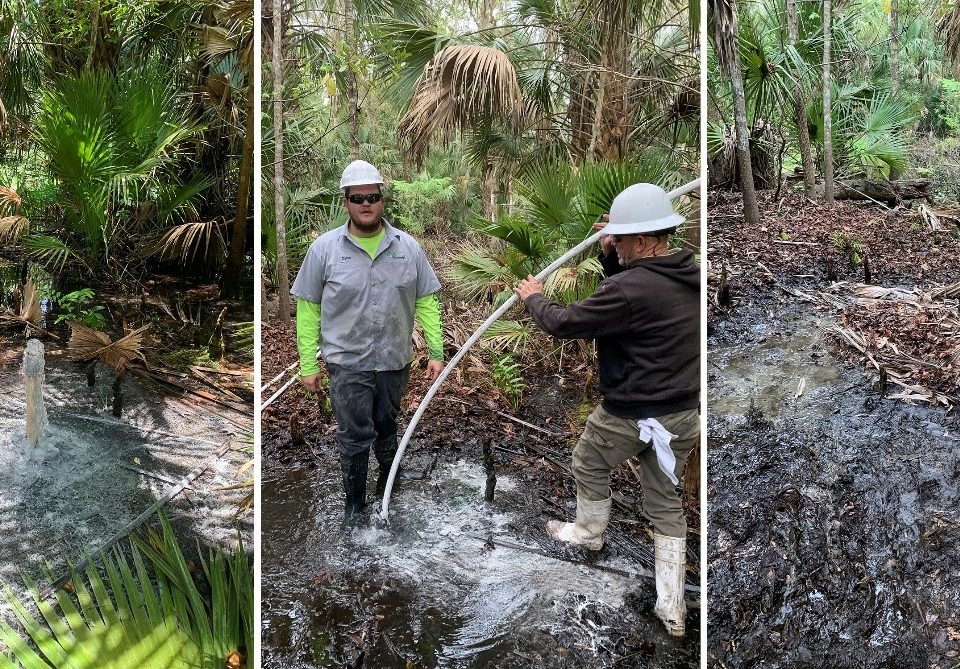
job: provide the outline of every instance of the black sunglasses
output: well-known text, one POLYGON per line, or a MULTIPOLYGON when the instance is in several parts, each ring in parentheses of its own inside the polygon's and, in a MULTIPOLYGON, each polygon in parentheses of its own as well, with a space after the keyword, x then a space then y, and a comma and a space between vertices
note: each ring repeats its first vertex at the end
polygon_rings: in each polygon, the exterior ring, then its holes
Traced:
POLYGON ((352 194, 347 197, 350 203, 358 205, 366 202, 373 204, 382 201, 383 195, 379 193, 374 193, 366 195, 358 194, 352 194))

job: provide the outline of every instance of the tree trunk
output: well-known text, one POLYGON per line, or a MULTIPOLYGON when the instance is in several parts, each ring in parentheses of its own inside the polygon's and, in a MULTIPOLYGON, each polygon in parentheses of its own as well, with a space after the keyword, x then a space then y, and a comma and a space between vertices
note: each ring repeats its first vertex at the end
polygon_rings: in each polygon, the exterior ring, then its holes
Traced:
POLYGON ((272 56, 273 80, 273 128, 275 144, 274 167, 274 187, 275 217, 277 241, 278 307, 279 320, 284 325, 290 325, 291 319, 289 276, 287 264, 285 230, 285 197, 283 159, 283 111, 282 107, 283 89, 282 85, 283 65, 283 38, 284 24, 282 12, 282 0, 273 0, 273 33, 272 56))
POLYGON ((899 31, 898 0, 890 0, 890 16, 889 20, 890 34, 890 52, 891 92, 894 97, 897 95, 899 87, 899 31))
POLYGON ((822 78, 823 94, 824 144, 823 150, 824 198, 828 206, 832 206, 834 202, 834 183, 832 131, 831 86, 831 0, 824 0, 823 7, 824 41, 823 52, 823 74, 822 78))
MULTIPOLYGON (((835 199, 856 200, 873 200, 883 202, 892 206, 900 203, 904 200, 924 199, 930 201, 930 180, 920 179, 889 181, 873 181, 865 179, 846 179, 835 182, 835 199)), ((816 189, 819 193, 821 189, 819 185, 816 189)))
MULTIPOLYGON (((813 191, 816 181, 816 173, 811 148, 809 130, 806 114, 806 100, 803 90, 799 68, 795 73, 794 118, 798 131, 804 178, 804 189, 806 197, 812 197, 813 191)), ((798 37, 798 26, 796 0, 787 0, 787 5, 789 44, 795 47, 798 37)))
MULTIPOLYGON (((890 52, 891 90, 892 96, 896 97, 898 93, 900 72, 899 71, 899 50, 900 52, 899 32, 898 0, 891 0, 890 9, 890 52)), ((889 173, 889 180, 895 180, 899 178, 899 173, 896 168, 891 167, 889 173)))
POLYGON ((350 128, 351 156, 355 160, 359 158, 359 134, 360 120, 359 116, 358 87, 356 72, 356 64, 353 57, 355 53, 356 47, 353 0, 345 0, 344 14, 345 18, 345 38, 348 50, 346 79, 349 110, 350 128))
POLYGON ((493 220, 496 213, 496 209, 494 197, 495 191, 495 179, 493 166, 489 163, 486 163, 482 172, 481 179, 482 194, 485 220, 493 220))
POLYGON ((743 196, 744 220, 747 225, 757 225, 760 221, 760 217, 751 161, 749 144, 750 134, 748 127, 745 97, 742 78, 736 46, 738 28, 736 2, 731 0, 726 8, 730 12, 727 18, 728 32, 720 34, 723 21, 715 15, 716 43, 728 41, 723 52, 730 55, 727 59, 726 67, 733 92, 737 158, 739 166, 741 189, 743 196))
POLYGON ((253 154, 254 142, 254 80, 253 57, 251 52, 250 61, 247 65, 247 90, 245 135, 239 177, 239 184, 236 214, 233 229, 230 251, 222 280, 222 287, 225 294, 232 297, 240 297, 242 292, 242 283, 243 271, 246 255, 247 220, 252 190, 253 154))

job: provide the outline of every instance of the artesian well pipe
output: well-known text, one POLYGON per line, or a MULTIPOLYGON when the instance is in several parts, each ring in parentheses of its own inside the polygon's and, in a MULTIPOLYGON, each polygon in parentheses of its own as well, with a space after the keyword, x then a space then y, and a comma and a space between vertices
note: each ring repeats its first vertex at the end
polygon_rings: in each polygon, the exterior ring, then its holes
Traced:
MULTIPOLYGON (((437 392, 440 386, 457 364, 488 328, 510 309, 519 297, 514 294, 485 320, 482 325, 473 333, 448 363, 427 392, 407 427, 394 458, 385 489, 379 516, 384 522, 389 522, 389 501, 402 456, 409 441, 427 406, 437 392)), ((592 235, 550 264, 535 277, 539 280, 543 280, 569 260, 584 251, 605 235, 602 230, 592 235)), ((698 189, 700 185, 700 178, 671 191, 667 195, 671 200, 698 189)))

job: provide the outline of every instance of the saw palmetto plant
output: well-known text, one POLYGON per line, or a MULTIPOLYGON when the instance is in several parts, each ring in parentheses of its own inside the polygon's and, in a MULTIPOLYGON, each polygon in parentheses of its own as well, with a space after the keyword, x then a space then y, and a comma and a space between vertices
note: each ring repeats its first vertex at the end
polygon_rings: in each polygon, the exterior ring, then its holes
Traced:
POLYGON ((4 598, 13 611, 22 629, 17 629, 0 619, 0 638, 7 651, 0 651, 0 669, 216 669, 244 667, 247 650, 252 648, 253 579, 250 559, 241 545, 231 556, 212 551, 202 558, 199 572, 187 561, 167 520, 161 517, 161 529, 143 538, 133 538, 128 553, 119 549, 101 557, 102 571, 90 561, 83 574, 72 573, 71 589, 57 589, 52 603, 40 597, 36 584, 26 581, 31 594, 30 601, 21 601, 7 588, 4 598))

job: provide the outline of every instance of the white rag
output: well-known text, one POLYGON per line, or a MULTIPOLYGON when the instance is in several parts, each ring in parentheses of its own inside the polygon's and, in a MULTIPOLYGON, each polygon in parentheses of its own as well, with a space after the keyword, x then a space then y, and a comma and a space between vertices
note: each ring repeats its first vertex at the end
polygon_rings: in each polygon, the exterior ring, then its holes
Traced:
POLYGON ((672 483, 676 486, 679 482, 674 473, 676 462, 675 456, 670 446, 670 441, 678 436, 669 432, 660 422, 651 418, 636 421, 639 432, 639 438, 643 443, 648 443, 652 440, 658 463, 662 471, 668 476, 672 483))

